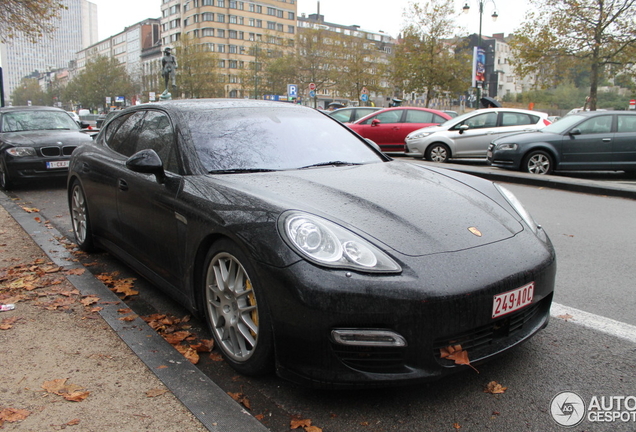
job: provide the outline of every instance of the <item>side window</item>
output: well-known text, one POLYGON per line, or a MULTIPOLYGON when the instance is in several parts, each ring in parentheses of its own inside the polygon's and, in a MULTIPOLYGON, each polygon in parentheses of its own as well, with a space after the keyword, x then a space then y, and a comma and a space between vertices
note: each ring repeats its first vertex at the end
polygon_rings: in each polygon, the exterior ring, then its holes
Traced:
POLYGON ((146 149, 152 149, 158 154, 163 162, 164 169, 171 172, 178 173, 179 169, 176 153, 175 140, 175 135, 169 117, 164 113, 160 111, 149 110, 145 117, 137 138, 136 152, 146 149))
POLYGON ((407 110, 405 123, 434 123, 433 117, 433 113, 425 111, 415 110, 407 110))
POLYGON ((443 123, 447 121, 448 120, 436 114, 432 116, 434 117, 433 118, 432 122, 435 123, 443 123))
POLYGON ((501 126, 503 127, 507 126, 526 125, 532 124, 530 116, 522 113, 503 112, 502 117, 501 126))
POLYGON ((331 114, 331 117, 342 122, 348 122, 350 117, 350 111, 348 110, 344 110, 342 111, 338 111, 331 114))
POLYGON ((104 139, 109 143, 110 139, 124 121, 132 115, 133 114, 129 114, 127 115, 123 115, 109 123, 104 133, 104 139))
POLYGON ((464 124, 468 125, 471 129, 484 128, 496 127, 497 121, 497 112, 492 112, 490 113, 486 113, 474 116, 464 121, 464 124))
MULTIPOLYGON (((106 137, 106 142, 109 147, 115 151, 127 157, 132 156, 136 151, 136 139, 138 131, 146 111, 138 111, 125 118, 125 119, 116 129, 111 136, 106 137)), ((109 130, 107 131, 107 136, 110 128, 117 122, 111 122, 109 125, 109 130)))
POLYGON ((372 109, 367 110, 363 109, 359 109, 354 112, 354 117, 353 121, 356 121, 361 118, 372 113, 372 112, 377 111, 372 109))
POLYGON ((611 132, 612 119, 612 115, 606 115, 604 116, 597 116, 589 119, 580 124, 578 127, 582 134, 586 134, 607 133, 611 132))
POLYGON ((636 132, 636 115, 618 115, 617 120, 618 118, 617 127, 617 132, 621 133, 628 132, 632 133, 636 132))
POLYGON ((363 124, 371 124, 373 120, 377 119, 381 121, 382 124, 393 123, 398 123, 402 116, 403 110, 390 110, 392 111, 387 111, 374 116, 363 122, 363 124))

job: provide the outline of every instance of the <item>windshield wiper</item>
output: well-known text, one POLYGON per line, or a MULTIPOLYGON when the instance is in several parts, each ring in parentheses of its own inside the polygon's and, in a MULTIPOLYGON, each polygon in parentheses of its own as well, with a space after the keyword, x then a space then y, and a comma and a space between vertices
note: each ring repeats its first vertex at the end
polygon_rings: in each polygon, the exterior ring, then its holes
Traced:
POLYGON ((362 164, 358 163, 339 161, 331 161, 329 162, 323 162, 310 165, 299 168, 300 169, 305 169, 317 167, 328 166, 348 166, 360 165, 362 164))
POLYGON ((209 171, 209 174, 224 174, 245 173, 269 172, 271 172, 278 171, 274 169, 254 168, 247 168, 245 169, 227 169, 213 170, 209 171))

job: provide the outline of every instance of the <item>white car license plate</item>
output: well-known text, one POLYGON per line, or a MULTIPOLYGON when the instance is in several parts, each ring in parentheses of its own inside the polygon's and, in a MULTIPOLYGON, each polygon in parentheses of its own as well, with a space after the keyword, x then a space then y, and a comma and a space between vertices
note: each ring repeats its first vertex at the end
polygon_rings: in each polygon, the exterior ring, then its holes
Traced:
POLYGON ((68 168, 69 166, 69 161, 67 160, 65 161, 54 161, 46 162, 46 165, 47 169, 64 168, 68 168))
POLYGON ((524 286, 501 294, 494 295, 492 315, 492 318, 496 318, 520 309, 532 303, 535 284, 532 282, 524 286))

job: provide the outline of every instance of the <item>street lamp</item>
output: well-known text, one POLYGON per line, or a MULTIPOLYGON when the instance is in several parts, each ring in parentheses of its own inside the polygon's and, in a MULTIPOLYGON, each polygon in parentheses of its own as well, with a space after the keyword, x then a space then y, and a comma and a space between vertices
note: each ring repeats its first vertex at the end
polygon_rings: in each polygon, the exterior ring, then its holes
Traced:
MULTIPOLYGON (((482 18, 484 10, 484 5, 490 1, 494 7, 494 11, 491 16, 494 23, 497 20, 498 16, 496 3, 492 0, 478 0, 479 4, 479 25, 478 46, 477 44, 478 51, 481 47, 482 41, 482 18)), ((481 83, 476 81, 477 97, 477 107, 481 102, 481 83)), ((464 14, 469 14, 470 6, 467 1, 462 8, 464 14)), ((485 67, 485 61, 484 63, 484 69, 485 67)))

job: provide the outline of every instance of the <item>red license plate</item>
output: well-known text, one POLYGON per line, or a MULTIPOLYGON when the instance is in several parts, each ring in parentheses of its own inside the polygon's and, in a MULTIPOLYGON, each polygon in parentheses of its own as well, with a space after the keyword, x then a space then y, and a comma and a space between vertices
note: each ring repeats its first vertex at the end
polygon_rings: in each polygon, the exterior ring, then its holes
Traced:
POLYGON ((524 286, 501 294, 494 295, 493 302, 492 318, 496 318, 518 310, 532 303, 535 284, 532 282, 524 286))

